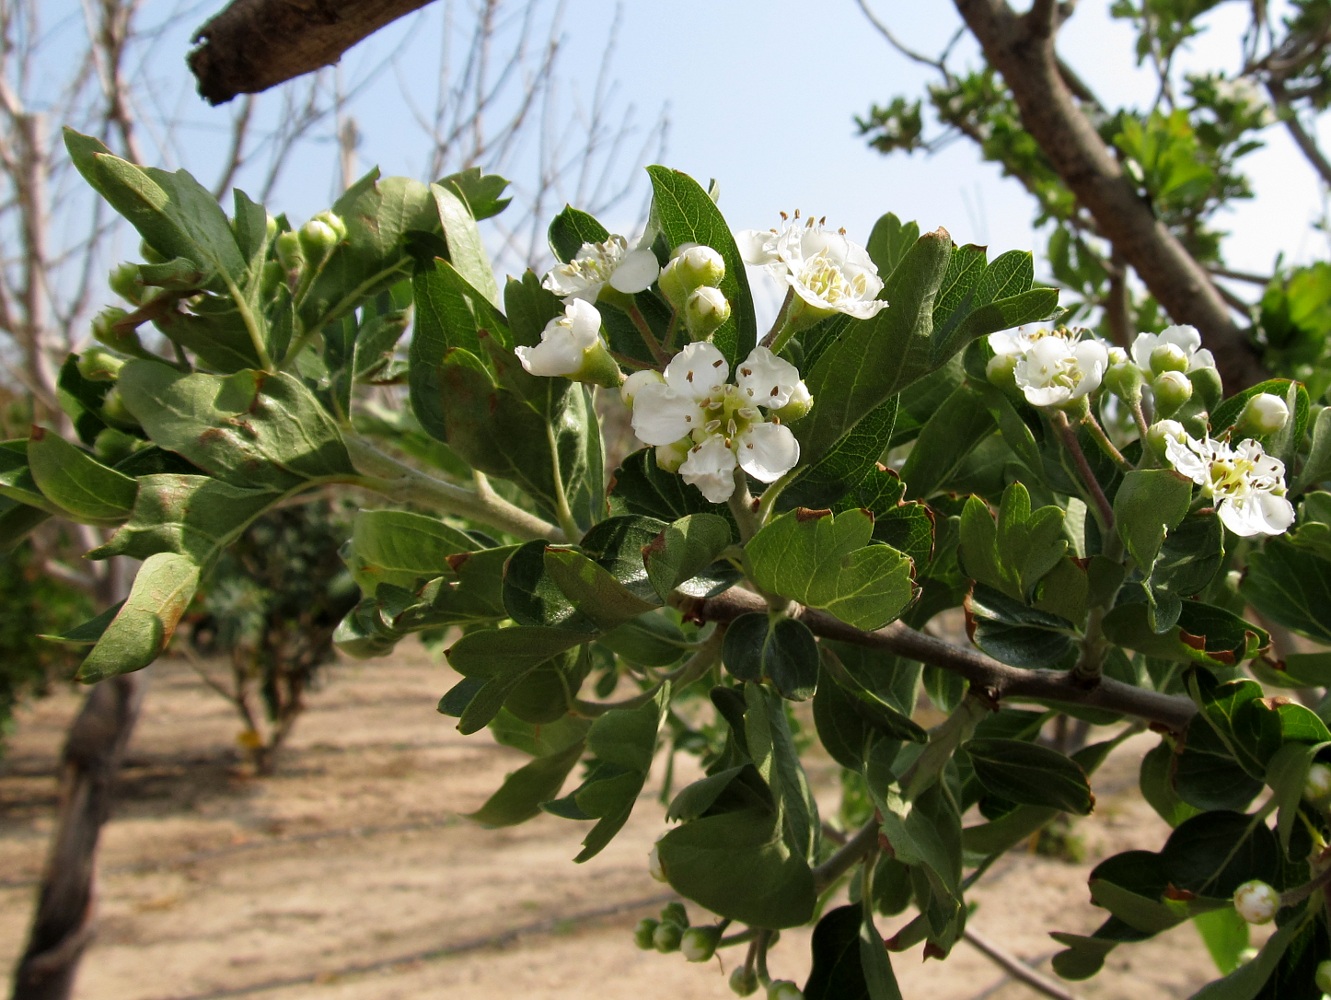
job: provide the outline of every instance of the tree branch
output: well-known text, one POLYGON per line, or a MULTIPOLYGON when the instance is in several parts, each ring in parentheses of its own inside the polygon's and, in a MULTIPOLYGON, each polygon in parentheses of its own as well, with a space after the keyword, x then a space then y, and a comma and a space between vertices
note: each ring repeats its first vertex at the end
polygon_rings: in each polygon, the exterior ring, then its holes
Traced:
POLYGON ((346 50, 389 23, 428 4, 431 0, 234 0, 223 11, 205 23, 193 36, 197 46, 186 59, 198 82, 199 94, 213 105, 222 104, 243 93, 259 93, 278 84, 337 62, 346 50))
POLYGON ((1034 23, 1030 15, 1017 16, 1003 0, 954 0, 955 6, 982 47, 988 61, 1002 74, 1021 112, 1022 122, 1059 176, 1093 216, 1101 233, 1110 240, 1176 322, 1191 324, 1202 333, 1228 390, 1234 392, 1266 377, 1255 348, 1233 320, 1227 306, 1204 270, 1165 226, 1122 173, 1114 157, 1074 99, 1059 70, 1052 34, 1034 23))
MULTIPOLYGON (((1146 690, 1105 677, 1089 689, 1078 684, 1069 672, 1018 668, 1003 664, 976 650, 960 647, 927 635, 896 621, 873 632, 857 629, 824 612, 803 607, 794 615, 817 635, 890 652, 956 673, 966 678, 982 694, 995 703, 1007 698, 1076 705, 1130 715, 1180 733, 1197 710, 1187 697, 1146 690)), ((767 612, 767 603, 759 596, 740 588, 734 588, 714 598, 684 598, 679 605, 683 613, 703 621, 729 622, 748 612, 767 612)))

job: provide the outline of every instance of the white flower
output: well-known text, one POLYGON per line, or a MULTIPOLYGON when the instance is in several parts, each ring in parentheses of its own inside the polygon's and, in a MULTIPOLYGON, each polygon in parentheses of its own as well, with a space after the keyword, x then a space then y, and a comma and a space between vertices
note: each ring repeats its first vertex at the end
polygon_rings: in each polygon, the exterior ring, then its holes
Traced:
POLYGON ((1016 384, 1022 391, 1028 402, 1035 406, 1062 407, 1084 397, 1099 386, 1108 364, 1108 353, 1104 343, 1094 339, 1077 341, 1066 335, 1044 336, 1034 342, 1016 363, 1013 373, 1016 384))
POLYGON ((601 319, 598 310, 587 301, 575 298, 568 302, 563 316, 551 320, 542 331, 540 343, 532 347, 519 346, 514 349, 523 366, 530 374, 547 377, 576 375, 582 371, 589 352, 603 347, 600 335, 601 319))
POLYGON ((788 221, 781 231, 744 230, 736 234, 737 243, 745 263, 764 266, 792 288, 807 310, 816 317, 842 313, 858 319, 871 318, 888 304, 876 298, 884 285, 875 265, 864 248, 846 238, 844 231, 830 232, 813 219, 801 224, 798 211, 793 221, 788 221))
POLYGON ((1201 347, 1201 336, 1194 327, 1186 325, 1177 325, 1166 328, 1161 334, 1139 333, 1133 343, 1131 351, 1134 362, 1149 376, 1171 368, 1182 371, 1192 371, 1202 368, 1215 368, 1215 361, 1211 352, 1201 347))
POLYGON ((1243 536, 1262 534, 1273 535, 1282 533, 1294 523, 1294 509, 1286 497, 1283 462, 1265 454, 1260 444, 1251 439, 1244 439, 1235 449, 1226 442, 1205 438, 1200 441, 1185 436, 1167 437, 1164 442, 1167 458, 1176 470, 1202 487, 1203 494, 1212 498, 1221 521, 1234 533, 1243 536))
POLYGON ((650 249, 643 247, 629 251, 625 237, 615 235, 601 243, 584 243, 573 260, 555 267, 545 275, 541 286, 566 300, 579 299, 595 302, 606 284, 616 291, 627 294, 643 291, 657 279, 660 269, 655 257, 650 249))
POLYGON ((734 491, 736 467, 763 482, 773 482, 799 463, 799 445, 789 428, 770 418, 770 413, 796 403, 806 411, 812 401, 796 367, 758 346, 738 368, 738 384, 728 382, 729 368, 719 349, 707 342, 690 343, 667 366, 662 378, 638 377, 631 395, 633 429, 642 442, 657 447, 658 463, 662 468, 675 468, 685 481, 697 487, 712 503, 726 502, 734 491))

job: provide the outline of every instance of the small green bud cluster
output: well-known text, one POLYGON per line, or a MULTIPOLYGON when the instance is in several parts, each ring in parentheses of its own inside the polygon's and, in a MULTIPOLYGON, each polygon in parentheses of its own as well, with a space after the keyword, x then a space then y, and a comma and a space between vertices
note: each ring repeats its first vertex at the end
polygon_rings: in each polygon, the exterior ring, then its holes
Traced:
POLYGON ((767 1000, 804 1000, 804 995, 794 982, 787 980, 775 980, 769 984, 767 992, 767 1000))
POLYGON ((124 322, 131 316, 125 309, 117 307, 107 307, 97 314, 91 322, 91 331, 94 338, 104 345, 120 352, 133 354, 143 350, 135 325, 124 322))
MULTIPOLYGON (((690 932, 689 919, 683 904, 679 902, 673 902, 663 907, 658 918, 644 918, 635 926, 634 937, 636 946, 644 950, 655 950, 664 954, 681 950, 686 935, 690 932)), ((695 946, 690 944, 690 949, 686 949, 686 957, 690 956, 690 952, 695 946)))
POLYGON ((685 325, 693 340, 705 340, 729 319, 732 307, 719 287, 726 274, 725 262, 720 253, 710 247, 694 244, 682 244, 660 273, 658 283, 662 292, 673 306, 682 313, 685 325))
POLYGON ((751 995, 757 991, 759 984, 756 973, 748 967, 741 965, 733 970, 729 979, 730 989, 737 995, 742 997, 751 995))

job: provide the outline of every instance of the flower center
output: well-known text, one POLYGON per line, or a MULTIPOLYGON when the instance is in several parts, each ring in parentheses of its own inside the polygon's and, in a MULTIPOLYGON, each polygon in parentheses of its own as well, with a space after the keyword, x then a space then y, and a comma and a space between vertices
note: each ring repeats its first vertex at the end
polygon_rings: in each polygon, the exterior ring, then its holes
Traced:
POLYGON ((705 416, 702 427, 693 434, 695 443, 700 444, 708 437, 719 434, 725 438, 728 446, 733 447, 732 440, 755 422, 763 422, 761 412, 743 397, 738 386, 733 383, 716 387, 713 393, 700 402, 705 416))
POLYGON ((859 300, 867 297, 867 280, 863 271, 848 279, 841 267, 827 257, 825 253, 820 253, 806 262, 800 277, 800 284, 829 304, 835 305, 844 300, 859 300))
POLYGON ((1254 475, 1257 466, 1251 459, 1237 456, 1226 459, 1215 458, 1209 463, 1207 488, 1212 496, 1223 498, 1238 496, 1248 492, 1254 485, 1254 475))

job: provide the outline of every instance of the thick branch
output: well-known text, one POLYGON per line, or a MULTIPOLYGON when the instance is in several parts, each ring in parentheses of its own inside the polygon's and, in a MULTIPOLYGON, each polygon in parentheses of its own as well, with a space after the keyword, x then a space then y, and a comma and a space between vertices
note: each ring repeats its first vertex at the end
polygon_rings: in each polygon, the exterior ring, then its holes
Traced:
MULTIPOLYGON (((1105 677, 1090 689, 1077 683, 1069 672, 1011 667, 972 649, 960 647, 924 634, 896 621, 874 632, 857 629, 824 612, 803 607, 795 616, 817 635, 890 652, 962 675, 994 703, 1007 698, 1076 705, 1130 715, 1177 732, 1182 731, 1197 709, 1188 698, 1146 690, 1105 677)), ((768 611, 767 603, 759 596, 739 588, 734 588, 714 598, 684 600, 681 609, 686 614, 705 621, 729 622, 745 613, 768 611)))
POLYGON ((1021 112, 1022 122, 1063 181, 1092 215, 1101 233, 1110 240, 1176 322, 1194 325, 1202 334, 1230 392, 1246 387, 1266 376, 1254 347, 1232 319, 1227 306, 1203 269, 1166 227, 1123 174, 1110 151, 1076 103, 1060 72, 1051 33, 1031 18, 1017 16, 1003 0, 954 0, 955 6, 983 48, 987 60, 1002 74, 1021 112))
POLYGON ((186 59, 198 82, 199 94, 215 106, 243 93, 258 93, 278 84, 337 62, 346 50, 389 23, 426 5, 431 0, 234 0, 223 11, 204 24, 193 38, 198 45, 186 59))

